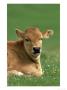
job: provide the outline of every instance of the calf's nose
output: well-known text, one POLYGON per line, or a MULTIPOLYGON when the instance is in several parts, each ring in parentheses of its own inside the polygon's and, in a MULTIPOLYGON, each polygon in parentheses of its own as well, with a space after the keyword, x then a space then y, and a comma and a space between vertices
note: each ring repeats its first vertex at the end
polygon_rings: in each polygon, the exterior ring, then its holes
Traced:
POLYGON ((34 54, 39 53, 40 53, 40 47, 33 47, 34 54))

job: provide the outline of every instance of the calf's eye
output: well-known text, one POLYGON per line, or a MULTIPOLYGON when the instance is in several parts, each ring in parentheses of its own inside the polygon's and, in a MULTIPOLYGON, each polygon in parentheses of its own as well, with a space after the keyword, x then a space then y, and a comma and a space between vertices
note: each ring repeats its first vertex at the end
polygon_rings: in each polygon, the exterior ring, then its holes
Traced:
POLYGON ((29 39, 25 39, 25 41, 29 42, 30 40, 29 39))

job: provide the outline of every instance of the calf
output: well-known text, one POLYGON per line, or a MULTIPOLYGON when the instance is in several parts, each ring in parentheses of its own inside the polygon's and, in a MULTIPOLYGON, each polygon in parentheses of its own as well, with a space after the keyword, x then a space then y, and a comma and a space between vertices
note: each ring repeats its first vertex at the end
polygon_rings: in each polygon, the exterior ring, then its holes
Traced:
POLYGON ((16 32, 17 36, 21 38, 20 40, 14 41, 8 41, 7 50, 8 54, 7 57, 8 55, 7 59, 8 57, 7 64, 8 62, 8 66, 7 70, 8 68, 8 73, 12 74, 19 75, 19 76, 24 74, 29 75, 37 76, 38 77, 42 75, 43 74, 40 61, 40 57, 42 49, 42 39, 45 38, 49 38, 52 34, 53 36, 53 31, 51 30, 47 30, 46 32, 42 33, 40 32, 39 28, 35 27, 36 28, 29 28, 25 30, 25 32, 22 31, 18 29, 16 29, 16 32))

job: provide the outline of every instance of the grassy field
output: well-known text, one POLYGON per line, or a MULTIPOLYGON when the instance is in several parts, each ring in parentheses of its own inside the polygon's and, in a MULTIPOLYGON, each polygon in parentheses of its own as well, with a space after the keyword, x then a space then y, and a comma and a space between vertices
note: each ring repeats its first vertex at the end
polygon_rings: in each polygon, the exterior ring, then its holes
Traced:
POLYGON ((41 57, 41 62, 44 74, 43 76, 38 78, 31 76, 30 77, 26 76, 20 77, 12 75, 8 77, 7 78, 7 85, 10 86, 59 86, 60 84, 60 5, 58 4, 44 4, 42 5, 38 4, 40 5, 35 4, 37 5, 31 4, 32 5, 28 4, 29 5, 21 4, 12 4, 14 5, 8 4, 7 7, 7 29, 8 27, 7 34, 7 39, 10 40, 14 40, 18 39, 15 32, 16 27, 17 27, 23 30, 27 28, 27 27, 34 26, 32 27, 38 26, 42 32, 46 30, 46 28, 50 28, 54 30, 54 36, 47 40, 43 40, 43 45, 41 57))

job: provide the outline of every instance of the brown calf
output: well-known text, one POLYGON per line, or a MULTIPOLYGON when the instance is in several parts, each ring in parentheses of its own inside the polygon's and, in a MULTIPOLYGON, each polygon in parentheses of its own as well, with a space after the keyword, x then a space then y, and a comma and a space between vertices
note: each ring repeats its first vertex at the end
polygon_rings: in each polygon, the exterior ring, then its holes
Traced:
POLYGON ((22 39, 15 41, 8 41, 8 49, 7 47, 8 51, 8 61, 7 59, 8 67, 8 73, 14 74, 16 75, 20 75, 18 76, 25 74, 27 75, 40 76, 43 74, 40 61, 40 58, 42 46, 42 39, 45 38, 49 38, 49 36, 53 35, 53 31, 51 30, 47 30, 46 32, 42 33, 40 32, 39 28, 29 28, 24 32, 20 31, 22 30, 16 29, 16 34, 22 39))

